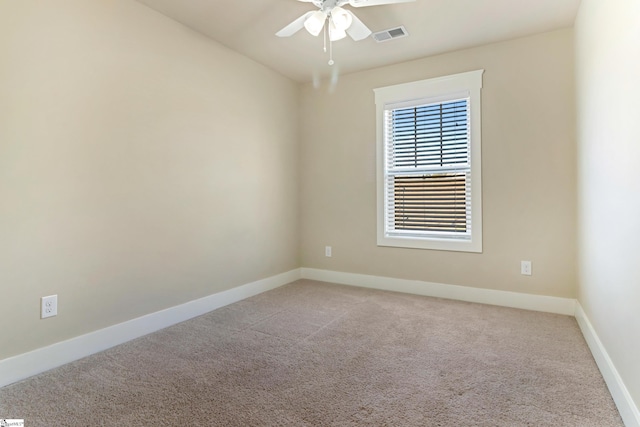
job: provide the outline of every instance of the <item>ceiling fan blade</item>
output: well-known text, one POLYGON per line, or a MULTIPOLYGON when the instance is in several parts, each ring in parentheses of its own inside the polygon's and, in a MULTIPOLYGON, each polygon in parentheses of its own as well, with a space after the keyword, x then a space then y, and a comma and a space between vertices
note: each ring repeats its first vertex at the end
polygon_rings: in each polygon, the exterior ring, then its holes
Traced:
POLYGON ((368 37, 372 32, 369 28, 350 11, 346 10, 352 17, 352 23, 346 31, 349 36, 355 41, 359 41, 364 39, 368 37))
POLYGON ((347 3, 354 7, 362 7, 373 6, 393 4, 400 3, 404 3, 413 2, 416 0, 349 0, 347 3))
POLYGON ((287 37, 291 36, 303 28, 304 28, 304 23, 315 11, 311 11, 306 13, 289 24, 276 33, 276 36, 281 37, 287 37))

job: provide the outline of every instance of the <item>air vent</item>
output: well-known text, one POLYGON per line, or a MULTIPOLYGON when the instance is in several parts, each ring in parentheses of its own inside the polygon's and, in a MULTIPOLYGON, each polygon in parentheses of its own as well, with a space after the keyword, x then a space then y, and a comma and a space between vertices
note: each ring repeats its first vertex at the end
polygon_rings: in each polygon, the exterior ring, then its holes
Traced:
POLYGON ((372 34, 373 39, 377 42, 383 42, 391 40, 408 36, 406 29, 402 26, 394 28, 377 32, 372 34))

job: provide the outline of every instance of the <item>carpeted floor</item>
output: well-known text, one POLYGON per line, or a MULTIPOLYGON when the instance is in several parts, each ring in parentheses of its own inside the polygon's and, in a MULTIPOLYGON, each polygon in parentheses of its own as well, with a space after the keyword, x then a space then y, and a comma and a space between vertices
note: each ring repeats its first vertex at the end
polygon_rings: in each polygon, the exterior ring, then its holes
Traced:
POLYGON ((10 386, 0 389, 0 418, 24 418, 26 426, 486 426, 623 426, 622 421, 577 325, 571 317, 379 291, 301 280, 10 386))

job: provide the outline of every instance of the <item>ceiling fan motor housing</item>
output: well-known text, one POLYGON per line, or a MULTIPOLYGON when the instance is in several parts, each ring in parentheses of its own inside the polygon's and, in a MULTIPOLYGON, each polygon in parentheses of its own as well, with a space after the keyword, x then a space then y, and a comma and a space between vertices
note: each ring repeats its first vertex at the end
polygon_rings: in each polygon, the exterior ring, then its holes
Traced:
POLYGON ((329 14, 335 7, 340 6, 346 2, 338 0, 322 0, 320 5, 316 5, 321 8, 321 10, 327 14, 329 14))

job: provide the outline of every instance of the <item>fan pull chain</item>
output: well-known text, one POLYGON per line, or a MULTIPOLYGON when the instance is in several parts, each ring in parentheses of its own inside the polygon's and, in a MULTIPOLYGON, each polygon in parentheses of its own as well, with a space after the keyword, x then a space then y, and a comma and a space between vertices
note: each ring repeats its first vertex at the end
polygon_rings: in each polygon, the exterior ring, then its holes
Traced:
MULTIPOLYGON (((323 29, 324 43, 324 47, 323 49, 326 54, 327 50, 327 35, 329 30, 328 29, 329 24, 327 21, 326 25, 324 25, 323 29)), ((328 63, 331 67, 335 62, 333 61, 332 54, 332 41, 330 37, 329 38, 329 55, 330 57, 328 63)))
POLYGON ((329 45, 329 58, 328 65, 332 66, 334 63, 332 55, 332 41, 330 38, 329 45))
MULTIPOLYGON (((332 56, 332 40, 330 36, 329 38, 329 58, 328 65, 332 66, 334 63, 332 56)), ((330 31, 328 27, 330 26, 330 20, 328 19, 325 26, 325 39, 326 39, 326 35, 328 31, 330 31)), ((326 53, 326 49, 325 47, 325 51, 326 53)), ((326 45, 326 41, 325 40, 325 43, 326 45)))
POLYGON ((323 29, 324 41, 324 47, 323 49, 326 54, 327 50, 327 25, 324 25, 323 29))

